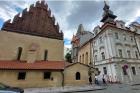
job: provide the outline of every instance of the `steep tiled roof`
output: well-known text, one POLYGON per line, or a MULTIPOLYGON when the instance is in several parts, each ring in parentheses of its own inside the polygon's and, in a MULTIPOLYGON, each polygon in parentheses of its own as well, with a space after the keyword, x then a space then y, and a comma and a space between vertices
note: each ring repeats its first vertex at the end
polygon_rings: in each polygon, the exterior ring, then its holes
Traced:
POLYGON ((0 69, 17 70, 21 69, 24 70, 63 70, 64 68, 65 67, 69 65, 71 63, 69 63, 62 61, 37 61, 33 63, 26 63, 25 61, 21 62, 23 61, 0 61, 0 69))

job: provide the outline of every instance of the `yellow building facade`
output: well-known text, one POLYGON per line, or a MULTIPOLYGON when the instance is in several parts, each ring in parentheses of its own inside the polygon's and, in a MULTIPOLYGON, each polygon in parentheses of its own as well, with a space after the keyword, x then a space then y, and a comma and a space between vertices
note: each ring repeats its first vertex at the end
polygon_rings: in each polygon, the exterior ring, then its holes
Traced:
POLYGON ((47 87, 58 87, 62 86, 62 76, 60 72, 61 71, 57 71, 55 72, 56 71, 51 72, 51 76, 50 80, 48 77, 48 79, 44 79, 44 73, 42 73, 46 71, 44 70, 39 71, 41 70, 0 70, 0 82, 5 84, 8 85, 17 87, 28 88, 32 88, 47 87), (23 80, 18 80, 18 76, 19 72, 26 72, 26 78, 23 80))
POLYGON ((92 52, 91 48, 92 50, 91 46, 92 48, 92 39, 90 39, 90 40, 86 42, 86 43, 81 46, 78 52, 78 62, 88 65, 91 65, 89 64, 94 62, 90 62, 93 60, 93 56, 91 55, 94 54, 90 52, 92 52))

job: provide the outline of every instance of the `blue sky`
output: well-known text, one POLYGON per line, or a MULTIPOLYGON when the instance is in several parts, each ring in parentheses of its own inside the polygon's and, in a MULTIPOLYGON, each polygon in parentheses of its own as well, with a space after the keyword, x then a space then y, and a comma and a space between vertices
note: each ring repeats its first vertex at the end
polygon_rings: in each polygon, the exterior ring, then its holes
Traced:
POLYGON ((0 18, 0 30, 2 26, 4 21, 0 18))
MULTIPOLYGON (((72 36, 76 33, 78 26, 78 25, 82 23, 86 31, 90 31, 92 32, 95 26, 103 24, 100 21, 102 17, 103 12, 103 8, 104 4, 103 0, 48 0, 46 1, 48 5, 60 26, 60 28, 64 33, 64 43, 66 47, 71 47, 71 44, 70 44, 72 36)), ((127 23, 125 24, 127 25, 134 21, 138 21, 140 24, 140 1, 136 0, 108 0, 108 2, 106 2, 110 5, 110 9, 115 13, 113 14, 117 15, 117 20, 122 20, 127 23)), ((19 12, 21 13, 23 9, 27 7, 28 8, 30 4, 34 4, 37 0, 0 0, 0 29, 2 26, 4 21, 11 19, 19 12)))

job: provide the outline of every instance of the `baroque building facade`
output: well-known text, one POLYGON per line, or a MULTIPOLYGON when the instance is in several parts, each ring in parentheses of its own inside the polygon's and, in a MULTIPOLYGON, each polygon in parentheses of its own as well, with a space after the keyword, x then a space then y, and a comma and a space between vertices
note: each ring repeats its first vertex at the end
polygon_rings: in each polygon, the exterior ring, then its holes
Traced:
POLYGON ((38 0, 36 3, 30 6, 29 11, 26 10, 28 9, 24 9, 21 16, 18 14, 15 16, 12 22, 9 20, 5 22, 0 32, 0 82, 11 86, 27 88, 32 87, 55 87, 69 85, 82 85, 87 84, 89 83, 88 79, 89 77, 88 76, 89 66, 84 64, 78 63, 73 63, 71 64, 64 61, 64 52, 63 34, 59 27, 58 23, 56 24, 54 15, 52 17, 51 10, 47 8, 49 7, 48 6, 44 1, 39 2, 38 0))
MULTIPOLYGON (((113 13, 110 9, 109 5, 105 2, 104 9, 103 7, 104 12, 101 21, 103 24, 100 26, 96 26, 93 31, 93 35, 91 38, 92 46, 90 50, 91 51, 93 66, 95 65, 95 69, 96 67, 100 72, 101 73, 97 76, 98 80, 102 81, 102 78, 105 78, 107 82, 112 82, 131 83, 135 83, 140 80, 140 24, 139 24, 136 22, 131 23, 128 28, 126 25, 125 27, 125 22, 124 22, 121 20, 115 20, 115 19, 117 16, 113 14, 113 13)), ((81 46, 78 46, 77 49, 79 49, 77 53, 77 57, 75 57, 79 60, 76 62, 81 62, 85 64, 87 63, 85 62, 82 61, 86 59, 84 55, 82 59, 81 57, 81 53, 78 52, 83 51, 86 53, 86 51, 85 47, 81 46)), ((83 46, 84 45, 86 45, 90 42, 84 42, 83 46)), ((73 46, 72 44, 72 48, 73 50, 73 46)))
POLYGON ((133 23, 128 27, 125 26, 125 22, 124 22, 120 20, 115 20, 116 17, 113 13, 109 8, 109 7, 105 2, 105 5, 103 9, 104 11, 103 17, 101 21, 104 24, 100 27, 98 26, 94 28, 93 32, 95 36, 94 35, 93 44, 93 53, 95 65, 101 72, 99 76, 98 76, 100 81, 104 77, 105 77, 107 81, 113 82, 132 83, 136 82, 140 80, 140 55, 139 48, 140 50, 139 44, 140 46, 140 40, 139 35, 140 37, 139 30, 140 24, 136 23, 133 23))

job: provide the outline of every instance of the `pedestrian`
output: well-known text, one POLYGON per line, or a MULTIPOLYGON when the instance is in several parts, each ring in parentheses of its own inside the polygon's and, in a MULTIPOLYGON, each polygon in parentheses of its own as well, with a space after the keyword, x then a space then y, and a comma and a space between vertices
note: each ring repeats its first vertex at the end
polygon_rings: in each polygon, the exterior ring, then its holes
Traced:
POLYGON ((90 75, 89 80, 90 85, 92 85, 92 79, 90 75))
POLYGON ((103 84, 107 84, 106 83, 105 77, 104 74, 102 80, 103 84))
POLYGON ((95 76, 95 84, 99 85, 99 84, 97 76, 95 76))

